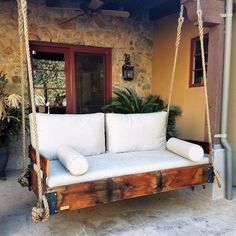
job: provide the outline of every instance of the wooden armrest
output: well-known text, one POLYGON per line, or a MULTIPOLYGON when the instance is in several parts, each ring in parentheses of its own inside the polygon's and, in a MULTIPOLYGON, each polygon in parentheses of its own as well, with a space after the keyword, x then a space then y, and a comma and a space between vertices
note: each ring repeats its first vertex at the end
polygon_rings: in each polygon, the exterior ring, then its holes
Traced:
MULTIPOLYGON (((44 156, 40 154, 40 161, 41 169, 44 175, 47 177, 50 175, 50 161, 44 157, 44 156)), ((30 145, 29 148, 29 156, 31 160, 35 163, 36 163, 36 152, 32 145, 30 145)))

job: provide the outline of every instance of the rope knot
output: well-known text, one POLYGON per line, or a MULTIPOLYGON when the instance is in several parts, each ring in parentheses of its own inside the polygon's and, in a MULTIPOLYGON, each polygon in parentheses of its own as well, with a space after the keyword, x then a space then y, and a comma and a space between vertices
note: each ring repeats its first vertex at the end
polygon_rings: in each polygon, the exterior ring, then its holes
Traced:
POLYGON ((28 187, 30 190, 30 171, 29 166, 18 179, 18 183, 23 187, 28 187))
POLYGON ((43 195, 41 203, 40 200, 37 204, 37 206, 32 208, 32 220, 34 223, 45 222, 49 219, 49 214, 50 216, 48 202, 45 196, 46 195, 43 195))

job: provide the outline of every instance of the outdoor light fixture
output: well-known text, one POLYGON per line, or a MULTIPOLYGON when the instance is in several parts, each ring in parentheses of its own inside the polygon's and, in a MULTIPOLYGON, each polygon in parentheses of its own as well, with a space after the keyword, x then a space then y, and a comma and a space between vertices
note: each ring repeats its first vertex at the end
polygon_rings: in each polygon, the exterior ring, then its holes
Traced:
POLYGON ((125 56, 125 63, 122 67, 122 71, 123 79, 127 81, 132 81, 134 78, 134 66, 132 66, 130 60, 130 55, 128 54, 123 55, 125 56))

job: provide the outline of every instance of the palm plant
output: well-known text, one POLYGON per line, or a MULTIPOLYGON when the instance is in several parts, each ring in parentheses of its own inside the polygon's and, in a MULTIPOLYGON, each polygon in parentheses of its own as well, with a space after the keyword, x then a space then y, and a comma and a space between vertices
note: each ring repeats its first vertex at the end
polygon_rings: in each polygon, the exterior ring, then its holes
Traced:
POLYGON ((0 144, 5 142, 7 137, 12 136, 18 135, 20 133, 21 127, 21 121, 20 123, 21 117, 21 112, 20 108, 22 101, 21 97, 19 95, 12 93, 14 94, 8 94, 4 92, 4 89, 7 84, 6 74, 2 72, 0 72, 0 144))
MULTIPOLYGON (((165 111, 167 108, 167 106, 161 98, 160 96, 154 95, 149 95, 148 97, 144 98, 140 97, 133 89, 129 88, 119 89, 121 88, 115 88, 114 91, 114 95, 115 95, 112 99, 107 105, 102 108, 105 110, 109 110, 113 112, 114 113, 129 114, 136 113, 149 113, 154 112, 165 111)), ((176 129, 175 124, 176 126, 176 117, 181 115, 181 109, 177 106, 171 106, 168 120, 167 133, 167 138, 174 137, 177 135, 176 129)))

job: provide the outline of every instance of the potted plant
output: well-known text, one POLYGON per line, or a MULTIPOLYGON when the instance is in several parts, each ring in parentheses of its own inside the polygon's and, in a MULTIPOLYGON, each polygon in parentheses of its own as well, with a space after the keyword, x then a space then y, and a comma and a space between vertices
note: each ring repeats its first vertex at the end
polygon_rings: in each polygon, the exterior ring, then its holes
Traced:
POLYGON ((2 72, 0 72, 0 179, 5 179, 5 168, 8 160, 9 154, 9 138, 17 136, 21 131, 21 110, 20 108, 22 100, 20 96, 14 93, 10 94, 6 93, 4 89, 8 82, 6 78, 6 74, 2 72))
MULTIPOLYGON (((160 96, 154 95, 149 95, 148 97, 144 98, 140 97, 135 91, 130 88, 125 88, 123 89, 119 88, 115 88, 114 91, 114 95, 115 95, 112 99, 103 109, 108 109, 115 113, 127 114, 136 113, 148 113, 152 112, 165 111, 167 108, 167 106, 161 98, 160 96)), ((181 115, 181 109, 177 106, 171 106, 170 109, 167 128, 167 140, 171 137, 175 137, 177 134, 175 125, 176 123, 176 117, 181 115)))

